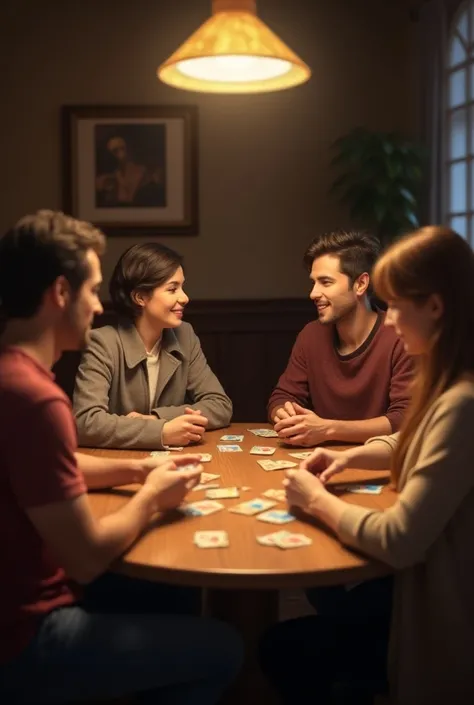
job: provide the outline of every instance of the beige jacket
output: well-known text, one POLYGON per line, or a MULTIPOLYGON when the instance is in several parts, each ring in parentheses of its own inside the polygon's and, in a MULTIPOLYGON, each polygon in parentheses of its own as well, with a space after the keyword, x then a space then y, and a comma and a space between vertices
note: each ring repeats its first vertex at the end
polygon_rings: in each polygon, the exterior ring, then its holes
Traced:
POLYGON ((165 422, 183 414, 187 406, 200 410, 209 420, 208 430, 228 426, 232 415, 232 403, 208 365, 192 326, 183 322, 179 328, 163 330, 158 381, 155 399, 150 400, 146 362, 146 350, 134 324, 121 323, 117 326, 106 326, 92 331, 88 347, 84 353, 77 373, 73 401, 73 405, 77 423, 79 445, 97 447, 149 449, 161 448, 162 429, 165 422), (157 419, 124 418, 131 411, 154 415, 157 419))
MULTIPOLYGON (((474 701, 474 382, 465 380, 458 383, 440 397, 431 407, 419 427, 407 454, 399 482, 399 498, 395 505, 382 513, 351 505, 344 511, 339 528, 341 541, 393 566, 396 570, 389 663, 389 672, 393 701, 398 705, 472 705, 474 701)), ((386 443, 393 449, 397 441, 395 435, 368 441, 386 443)))

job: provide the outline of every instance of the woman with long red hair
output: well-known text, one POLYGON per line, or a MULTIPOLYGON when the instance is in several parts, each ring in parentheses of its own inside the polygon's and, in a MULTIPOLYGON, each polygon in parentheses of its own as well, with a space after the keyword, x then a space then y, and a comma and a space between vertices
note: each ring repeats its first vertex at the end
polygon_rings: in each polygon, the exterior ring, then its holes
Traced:
POLYGON ((388 304, 386 324, 394 327, 417 364, 411 392, 411 402, 399 434, 370 439, 365 445, 341 452, 318 448, 297 470, 288 471, 285 481, 288 502, 325 523, 346 544, 395 568, 393 598, 387 591, 386 618, 387 629, 369 642, 362 632, 337 623, 331 635, 317 616, 283 623, 273 628, 262 641, 262 666, 287 701, 293 684, 305 680, 315 703, 333 702, 330 695, 334 682, 348 680, 361 687, 355 688, 350 703, 372 702, 373 690, 386 676, 384 664, 388 652, 388 677, 392 702, 398 705, 469 705, 474 699, 474 255, 467 242, 447 227, 426 227, 400 240, 387 250, 374 268, 375 293, 388 304), (398 497, 396 503, 384 512, 351 505, 327 491, 327 479, 347 467, 380 469, 390 467, 398 497), (288 659, 288 638, 292 640, 290 666, 288 659), (310 674, 301 676, 307 663, 310 674))

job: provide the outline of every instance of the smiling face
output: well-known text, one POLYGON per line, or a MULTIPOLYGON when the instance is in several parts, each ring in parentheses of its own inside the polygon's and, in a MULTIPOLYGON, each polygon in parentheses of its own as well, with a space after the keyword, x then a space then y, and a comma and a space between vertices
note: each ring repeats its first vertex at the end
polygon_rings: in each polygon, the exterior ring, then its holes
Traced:
POLYGON ((181 325, 184 308, 190 300, 184 291, 183 287, 185 279, 182 267, 179 267, 171 277, 166 282, 149 293, 137 292, 135 295, 135 301, 141 308, 141 316, 146 318, 149 324, 156 329, 175 328, 181 325))
POLYGON ((429 350, 440 319, 443 312, 443 307, 441 299, 438 295, 433 294, 421 301, 401 298, 389 300, 385 325, 392 326, 400 337, 408 354, 415 356, 426 354, 429 350))
POLYGON ((313 285, 310 297, 317 307, 320 323, 325 324, 334 323, 354 311, 360 298, 366 293, 368 282, 368 275, 361 275, 352 286, 348 276, 340 271, 340 258, 336 255, 329 254, 316 258, 313 262, 310 275, 313 285))

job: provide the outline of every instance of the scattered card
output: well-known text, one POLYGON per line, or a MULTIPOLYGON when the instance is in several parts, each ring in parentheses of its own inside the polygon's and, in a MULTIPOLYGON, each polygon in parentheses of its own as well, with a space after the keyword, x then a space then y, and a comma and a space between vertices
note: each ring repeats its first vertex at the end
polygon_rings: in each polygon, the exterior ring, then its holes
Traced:
POLYGON ((265 497, 276 500, 278 502, 285 502, 286 500, 286 491, 283 489, 269 489, 262 493, 265 497))
POLYGON ((169 456, 170 454, 170 450, 158 450, 150 452, 150 456, 153 457, 162 457, 169 456))
POLYGON ((351 493, 362 494, 379 495, 382 491, 382 485, 353 485, 351 486, 347 486, 346 490, 351 493))
POLYGON ((212 459, 212 454, 208 453, 201 453, 200 456, 200 461, 201 463, 210 462, 212 459))
POLYGON ((280 548, 285 549, 301 547, 307 546, 312 544, 312 540, 303 534, 286 533, 286 535, 281 535, 285 533, 281 531, 279 536, 277 535, 275 539, 275 545, 280 548))
POLYGON ((307 458, 311 455, 312 455, 313 451, 306 451, 308 452, 303 452, 289 453, 289 456, 302 460, 306 459, 307 458))
POLYGON ((275 447, 263 446, 253 446, 250 450, 250 454, 263 455, 272 455, 275 453, 276 449, 275 447))
POLYGON ((211 499, 216 499, 235 498, 240 496, 239 491, 237 487, 225 487, 227 488, 209 489, 206 493, 206 498, 211 499))
POLYGON ((297 467, 297 463, 289 461, 279 460, 275 461, 271 460, 258 460, 257 462, 266 472, 270 471, 281 470, 290 468, 297 467))
POLYGON ((275 506, 276 503, 273 501, 256 498, 236 505, 228 509, 231 512, 251 516, 275 506))
POLYGON ((201 484, 204 484, 218 479, 221 476, 218 474, 214 474, 206 472, 202 472, 201 475, 200 480, 201 484))
POLYGON ((192 488, 192 491, 206 490, 218 488, 220 487, 218 483, 213 483, 209 482, 211 483, 204 483, 206 484, 201 483, 192 488))
POLYGON ((217 449, 221 452, 242 452, 242 448, 238 445, 217 445, 217 449))
POLYGON ((268 438, 273 437, 278 437, 278 433, 275 431, 271 429, 248 429, 249 431, 250 432, 256 436, 268 438))
POLYGON ((184 465, 180 466, 179 465, 176 469, 180 471, 184 471, 193 470, 197 467, 198 464, 194 463, 184 465))
POLYGON ((235 435, 232 434, 228 435, 224 435, 220 437, 220 441, 230 442, 234 442, 234 443, 238 442, 242 442, 244 439, 244 435, 235 435))
POLYGON ((277 524, 283 524, 288 523, 294 520, 295 518, 294 516, 283 510, 271 510, 263 513, 258 516, 257 515, 257 519, 265 522, 277 524))
POLYGON ((225 547, 229 546, 229 541, 227 531, 199 531, 194 533, 194 543, 200 548, 204 548, 225 547))
POLYGON ((206 516, 219 511, 224 508, 224 505, 216 501, 210 500, 203 500, 187 504, 180 508, 181 512, 188 516, 206 516))
POLYGON ((290 533, 284 530, 272 533, 267 535, 255 536, 258 543, 264 546, 276 546, 276 538, 282 537, 290 533))

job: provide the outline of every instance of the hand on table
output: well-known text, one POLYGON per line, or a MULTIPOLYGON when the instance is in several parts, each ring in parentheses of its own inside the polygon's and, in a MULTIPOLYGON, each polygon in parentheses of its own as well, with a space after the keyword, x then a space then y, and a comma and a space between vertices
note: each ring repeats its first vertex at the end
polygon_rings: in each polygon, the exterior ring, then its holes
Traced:
POLYGON ((316 413, 305 408, 296 403, 286 402, 291 405, 295 413, 277 421, 274 427, 280 439, 290 445, 309 447, 315 446, 327 440, 328 421, 319 417, 316 413))
POLYGON ((155 459, 155 468, 150 471, 145 481, 145 486, 151 486, 156 493, 157 509, 161 511, 175 508, 179 506, 189 491, 198 484, 203 469, 201 464, 199 455, 186 454, 173 459, 173 460, 166 458, 159 462, 155 459), (178 468, 194 463, 195 467, 187 470, 181 470, 178 468))
POLYGON ((162 434, 162 441, 164 445, 171 446, 183 446, 201 441, 208 424, 208 419, 198 410, 187 408, 184 414, 179 416, 164 424, 162 434))

